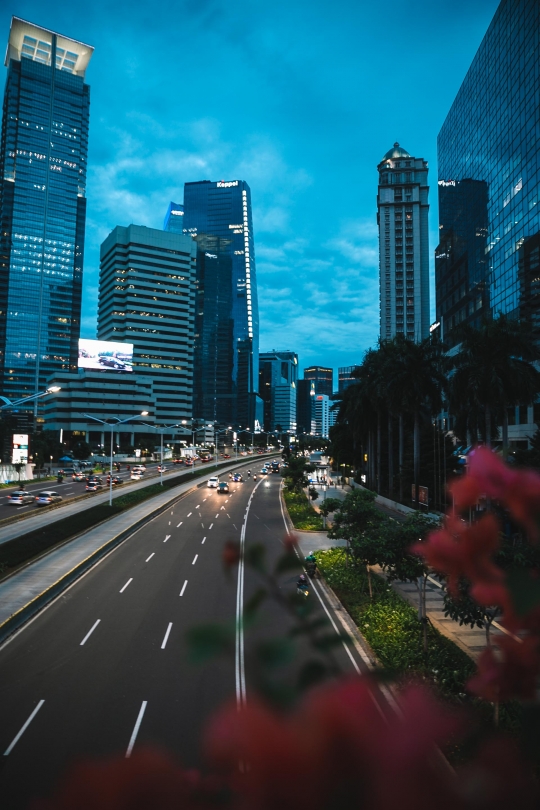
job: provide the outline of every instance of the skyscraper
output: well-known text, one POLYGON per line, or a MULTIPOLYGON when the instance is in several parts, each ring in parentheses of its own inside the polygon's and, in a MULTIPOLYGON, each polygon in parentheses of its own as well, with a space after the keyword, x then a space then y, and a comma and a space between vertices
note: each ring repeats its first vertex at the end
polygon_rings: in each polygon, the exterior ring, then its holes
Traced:
POLYGON ((260 378, 259 390, 264 404, 264 430, 269 431, 278 430, 296 434, 298 362, 298 357, 296 353, 288 351, 273 351, 261 353, 259 358, 260 378))
POLYGON ((101 245, 100 279, 98 313, 98 339, 133 343, 133 370, 138 376, 152 381, 156 404, 155 419, 156 424, 173 424, 192 417, 196 254, 196 244, 191 237, 139 226, 131 225, 127 227, 116 227, 101 245))
POLYGON ((323 394, 331 397, 333 393, 333 368, 322 367, 318 366, 314 366, 304 369, 304 379, 313 381, 314 383, 316 394, 323 394))
POLYGON ((305 379, 300 379, 297 383, 297 415, 296 419, 297 423, 297 432, 300 437, 303 434, 314 434, 316 429, 315 416, 315 382, 305 379))
POLYGON ((347 367, 338 367, 338 394, 342 394, 348 387, 358 381, 354 374, 356 370, 360 369, 360 364, 347 367))
MULTIPOLYGON (((184 233, 197 237, 220 237, 221 253, 229 255, 232 268, 230 297, 231 301, 230 315, 232 346, 232 365, 230 373, 235 394, 233 421, 236 426, 253 428, 258 418, 261 403, 257 393, 259 373, 258 364, 259 326, 250 188, 246 182, 239 180, 213 182, 205 181, 184 184, 184 233)), ((206 285, 202 315, 203 321, 213 317, 211 310, 217 307, 217 289, 206 285)), ((223 363, 230 354, 230 346, 221 345, 217 347, 223 354, 223 363)))
POLYGON ((164 220, 163 230, 174 233, 184 233, 184 205, 171 202, 164 220))
POLYGON ((76 369, 80 322, 86 206, 86 183, 90 89, 83 79, 93 51, 91 47, 13 16, 5 62, 8 68, 3 107, 0 166, 0 391, 13 400, 41 391, 52 373, 76 369))
POLYGON ((436 285, 437 319, 442 321, 443 339, 453 342, 452 331, 461 322, 477 323, 482 315, 504 313, 511 317, 528 317, 534 322, 540 301, 534 270, 531 276, 531 248, 540 231, 540 165, 538 161, 538 143, 540 135, 540 72, 540 4, 535 0, 502 0, 457 94, 438 136, 438 157, 441 242, 436 252, 436 285))
POLYGON ((428 229, 428 163, 421 158, 414 158, 396 142, 378 165, 379 179, 377 203, 378 208, 380 288, 380 339, 386 340, 400 334, 418 342, 429 336, 429 252, 428 229))

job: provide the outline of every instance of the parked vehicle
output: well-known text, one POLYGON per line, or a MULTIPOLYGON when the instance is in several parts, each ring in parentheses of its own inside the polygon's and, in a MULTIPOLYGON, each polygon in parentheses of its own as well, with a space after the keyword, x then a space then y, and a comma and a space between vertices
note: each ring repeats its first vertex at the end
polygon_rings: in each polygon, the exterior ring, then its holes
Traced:
POLYGON ((43 491, 36 496, 35 497, 35 502, 37 506, 47 506, 57 502, 60 502, 62 499, 61 495, 55 491, 47 490, 48 491, 43 491))
POLYGON ((9 504, 17 505, 23 505, 29 503, 33 503, 36 497, 31 493, 27 492, 23 490, 19 490, 14 492, 7 496, 9 504))

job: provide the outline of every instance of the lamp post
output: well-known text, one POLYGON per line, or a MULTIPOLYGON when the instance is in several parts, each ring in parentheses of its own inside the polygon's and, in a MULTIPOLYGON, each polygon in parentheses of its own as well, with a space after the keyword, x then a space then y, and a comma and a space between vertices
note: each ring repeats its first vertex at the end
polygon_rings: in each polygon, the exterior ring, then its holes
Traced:
POLYGON ((112 506, 112 469, 113 445, 114 427, 118 427, 119 425, 124 424, 134 419, 138 419, 142 416, 148 416, 148 411, 144 411, 139 414, 122 420, 115 416, 116 422, 107 422, 89 414, 83 414, 84 418, 91 419, 109 427, 111 431, 110 448, 110 463, 109 500, 109 505, 112 506))
POLYGON ((15 408, 27 402, 32 401, 52 393, 56 393, 61 390, 61 386, 51 386, 43 392, 19 399, 13 401, 1 395, 0 399, 4 404, 0 406, 0 410, 3 410, 7 408, 15 408))
POLYGON ((181 427, 181 425, 177 423, 169 425, 158 426, 152 425, 148 423, 141 423, 148 427, 152 428, 160 432, 160 437, 160 483, 163 487, 163 437, 165 430, 181 427))
MULTIPOLYGON (((322 487, 323 491, 323 505, 324 505, 326 498, 327 485, 325 484, 324 483, 322 487)), ((323 528, 326 528, 326 515, 323 511, 323 528)))

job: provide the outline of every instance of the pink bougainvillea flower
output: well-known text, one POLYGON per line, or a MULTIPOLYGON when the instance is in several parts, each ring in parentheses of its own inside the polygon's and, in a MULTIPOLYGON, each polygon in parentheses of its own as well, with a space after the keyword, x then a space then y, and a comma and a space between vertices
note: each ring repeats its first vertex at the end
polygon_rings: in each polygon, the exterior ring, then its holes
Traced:
POLYGON ((227 540, 223 548, 222 555, 222 560, 225 567, 227 569, 231 568, 238 564, 240 557, 240 547, 238 543, 231 540, 227 540))
POLYGON ((509 636, 500 636, 494 642, 500 651, 499 655, 493 647, 485 650, 481 655, 478 662, 478 670, 468 683, 468 688, 472 693, 492 702, 508 700, 514 698, 528 700, 535 696, 537 679, 540 672, 540 658, 539 641, 536 636, 528 636, 519 641, 509 636))
POLYGON ((297 547, 298 543, 298 536, 293 533, 286 533, 283 538, 283 544, 288 552, 289 551, 293 550, 297 547))

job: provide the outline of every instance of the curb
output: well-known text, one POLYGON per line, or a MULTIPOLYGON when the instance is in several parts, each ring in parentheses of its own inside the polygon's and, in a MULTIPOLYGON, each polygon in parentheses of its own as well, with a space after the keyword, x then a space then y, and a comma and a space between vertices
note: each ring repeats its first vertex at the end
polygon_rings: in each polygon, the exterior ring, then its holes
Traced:
MULTIPOLYGON (((157 507, 106 542, 41 593, 13 614, 0 625, 0 646, 4 643, 10 636, 35 616, 61 593, 116 547, 126 540, 144 525, 169 508, 172 502, 179 500, 202 486, 204 482, 194 485, 182 493, 174 495, 161 506, 157 507)), ((66 540, 66 544, 85 534, 84 532, 66 540)), ((108 521, 104 521, 92 529, 108 521)), ((32 565, 33 560, 27 564, 32 565)))

